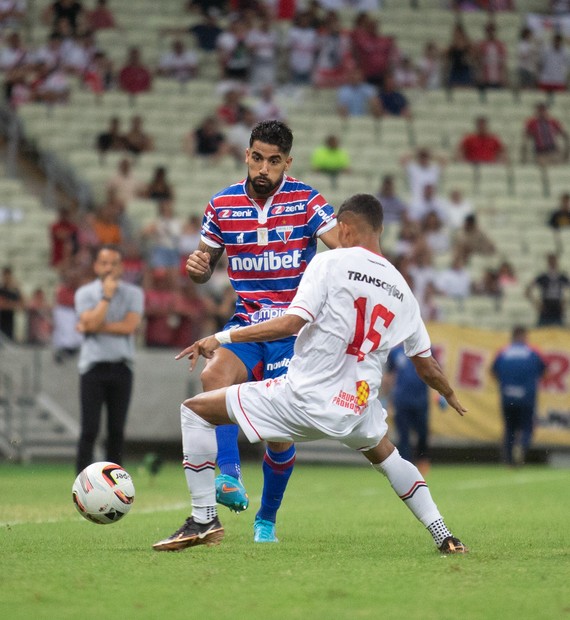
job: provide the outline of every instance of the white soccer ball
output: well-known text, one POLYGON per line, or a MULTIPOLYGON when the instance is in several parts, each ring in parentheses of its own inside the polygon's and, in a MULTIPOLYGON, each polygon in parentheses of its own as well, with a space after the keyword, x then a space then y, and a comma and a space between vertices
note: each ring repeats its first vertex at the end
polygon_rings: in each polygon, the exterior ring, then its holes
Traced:
POLYGON ((72 495, 74 504, 79 513, 86 519, 98 524, 108 524, 117 522, 129 512, 135 497, 135 489, 130 475, 120 466, 114 463, 104 461, 93 463, 85 468, 77 477, 72 487, 72 495))

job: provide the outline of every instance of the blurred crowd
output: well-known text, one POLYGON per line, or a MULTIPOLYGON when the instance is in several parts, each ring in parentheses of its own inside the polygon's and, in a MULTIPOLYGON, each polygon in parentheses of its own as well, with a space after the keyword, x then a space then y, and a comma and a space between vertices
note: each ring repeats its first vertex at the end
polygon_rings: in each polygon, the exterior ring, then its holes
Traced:
MULTIPOLYGON (((15 106, 28 101, 64 102, 69 95, 69 78, 76 75, 88 89, 100 94, 112 89, 120 89, 134 96, 152 90, 154 76, 170 78, 183 84, 200 75, 200 64, 215 55, 219 66, 219 93, 229 90, 255 97, 259 115, 267 114, 266 89, 288 84, 336 88, 354 81, 353 69, 358 68, 364 82, 373 86, 377 108, 391 114, 392 92, 410 88, 472 87, 483 90, 508 87, 535 88, 550 93, 566 89, 570 57, 562 32, 555 28, 545 33, 522 25, 514 59, 510 58, 495 18, 497 12, 517 10, 515 1, 442 2, 442 6, 456 12, 457 18, 446 42, 439 39, 426 40, 421 56, 414 58, 400 51, 396 37, 385 33, 374 11, 383 4, 378 0, 312 0, 305 2, 290 0, 237 0, 230 2, 187 2, 187 11, 200 14, 189 27, 166 27, 158 33, 170 44, 155 58, 145 58, 144 50, 130 46, 121 65, 117 67, 97 38, 98 32, 109 29, 120 30, 125 26, 117 22, 108 0, 93 0, 89 3, 76 0, 58 0, 47 6, 42 18, 51 31, 41 46, 29 46, 17 26, 26 18, 26 0, 5 2, 5 12, 0 14, 2 45, 0 49, 0 70, 3 74, 6 96, 15 106), (486 10, 489 16, 480 33, 469 32, 462 17, 463 11, 486 10), (350 9, 354 16, 351 28, 344 27, 339 11, 350 9)), ((565 2, 545 2, 544 10, 559 14, 570 12, 565 2)))
POLYGON ((121 213, 110 205, 96 214, 79 215, 66 207, 60 210, 58 219, 49 230, 51 245, 51 265, 59 273, 59 281, 52 303, 43 288, 35 289, 29 297, 25 297, 14 277, 12 267, 7 265, 3 268, 0 286, 0 331, 11 339, 15 337, 15 314, 22 311, 26 315, 25 341, 30 344, 52 346, 56 361, 60 362, 77 352, 81 342, 81 336, 76 330, 77 317, 74 308, 74 297, 76 289, 95 278, 92 268, 95 251, 101 244, 114 243, 119 244, 124 253, 123 280, 143 286, 145 294, 145 319, 140 342, 149 347, 168 347, 183 348, 203 335, 219 330, 232 314, 235 297, 227 278, 225 261, 221 260, 211 279, 205 285, 197 286, 185 275, 186 256, 197 247, 199 242, 201 219, 195 215, 183 220, 175 215, 171 199, 157 200, 157 216, 134 235, 123 231, 121 213))
MULTIPOLYGON (((406 93, 413 89, 472 88, 484 93, 493 88, 533 89, 544 95, 521 129, 524 136, 522 153, 510 153, 485 116, 473 119, 474 129, 453 146, 452 160, 481 165, 533 161, 543 167, 568 161, 569 145, 566 127, 548 111, 554 93, 568 89, 570 52, 560 31, 539 35, 526 25, 521 28, 515 59, 510 59, 495 18, 496 12, 516 10, 516 2, 503 0, 441 2, 458 16, 447 41, 427 40, 417 59, 400 51, 396 37, 385 34, 374 12, 383 5, 380 0, 343 0, 189 1, 184 4, 193 15, 191 26, 167 28, 159 33, 169 45, 157 58, 145 58, 144 48, 130 47, 121 66, 116 66, 96 37, 103 29, 124 29, 113 14, 112 0, 58 0, 48 5, 42 17, 51 32, 39 48, 27 45, 21 26, 26 21, 27 1, 0 3, 0 64, 6 100, 15 108, 26 102, 65 103, 70 95, 70 79, 77 79, 97 96, 119 89, 134 97, 152 90, 155 77, 177 80, 182 90, 199 75, 204 57, 218 60, 218 107, 181 137, 180 151, 214 165, 223 158, 233 158, 240 170, 252 126, 261 119, 287 119, 287 111, 277 96, 278 90, 308 87, 336 89, 337 112, 340 117, 358 116, 414 118, 406 93), (489 16, 480 33, 469 33, 461 17, 464 11, 487 11, 489 16), (352 27, 344 27, 338 11, 353 10, 352 27)), ((106 199, 85 214, 72 203, 62 210, 50 230, 51 264, 61 279, 52 303, 41 288, 24 299, 8 265, 3 271, 0 292, 0 330, 12 337, 14 312, 26 310, 28 343, 53 345, 58 362, 76 351, 80 343, 74 327, 73 295, 77 287, 93 278, 91 267, 94 248, 104 243, 118 243, 125 251, 125 279, 144 286, 146 297, 144 344, 153 347, 183 347, 202 334, 219 328, 231 314, 234 295, 228 283, 223 260, 211 281, 197 288, 184 274, 185 258, 199 243, 200 217, 179 218, 176 209, 176 191, 165 167, 157 167, 151 178, 140 180, 132 168, 137 157, 156 148, 154 137, 146 130, 144 117, 134 113, 127 128, 114 116, 92 141, 102 161, 113 151, 124 154, 106 185, 106 199), (156 202, 156 216, 138 229, 129 214, 131 203, 141 197, 156 202)), ((524 279, 531 300, 533 284, 506 259, 474 282, 468 266, 474 255, 502 255, 479 224, 470 198, 456 188, 442 196, 441 178, 448 161, 423 147, 401 158, 402 176, 384 176, 380 188, 362 188, 377 193, 384 207, 387 231, 397 239, 390 257, 415 289, 426 321, 443 318, 436 299, 441 295, 463 300, 470 295, 487 295, 499 302, 507 289, 524 279), (403 177, 407 187, 397 187, 403 177), (440 257, 450 257, 443 267, 440 257)), ((338 136, 330 134, 322 144, 312 145, 311 169, 329 177, 333 188, 340 174, 350 174, 354 167, 338 136)), ((565 192, 545 223, 555 229, 570 227, 570 197, 565 192)), ((552 14, 570 13, 570 2, 544 2, 552 14)), ((547 272, 553 279, 561 275, 549 257, 547 272)), ((408 5, 421 11, 421 3, 412 1, 408 5)))

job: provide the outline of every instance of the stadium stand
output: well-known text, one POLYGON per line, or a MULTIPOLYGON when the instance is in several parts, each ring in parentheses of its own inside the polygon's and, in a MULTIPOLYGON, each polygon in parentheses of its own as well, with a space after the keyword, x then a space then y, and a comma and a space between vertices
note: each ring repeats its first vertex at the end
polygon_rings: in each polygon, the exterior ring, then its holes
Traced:
MULTIPOLYGON (((456 325, 506 331, 515 324, 536 325, 536 311, 525 296, 526 285, 544 269, 546 253, 557 252, 561 269, 570 273, 570 229, 553 231, 546 223, 561 193, 570 191, 569 163, 542 169, 531 163, 520 163, 523 129, 537 102, 548 100, 552 114, 570 131, 570 94, 562 91, 549 99, 538 90, 516 90, 518 35, 528 13, 547 13, 549 0, 515 0, 516 12, 452 12, 448 0, 381 0, 381 9, 371 14, 381 21, 381 34, 394 37, 400 51, 416 63, 428 41, 435 41, 441 51, 449 44, 454 23, 459 16, 473 42, 481 39, 485 24, 492 18, 508 51, 509 88, 480 92, 475 88, 404 89, 412 112, 411 120, 369 117, 341 119, 336 111, 336 91, 287 83, 288 52, 280 50, 277 97, 295 134, 291 173, 318 188, 336 208, 350 193, 377 192, 383 175, 393 175, 398 196, 409 203, 410 194, 401 157, 425 146, 446 160, 440 183, 441 199, 457 188, 474 208, 480 226, 498 248, 489 256, 473 255, 467 266, 472 283, 482 283, 488 271, 498 272, 506 261, 515 270, 499 296, 480 291, 460 300, 445 296, 442 291, 430 300, 437 310, 432 316, 453 333, 456 325), (508 148, 509 163, 476 167, 453 159, 458 143, 482 114, 508 148), (351 173, 339 176, 336 186, 309 168, 311 151, 330 134, 337 134, 352 158, 351 173)), ((95 41, 116 74, 133 46, 139 47, 144 64, 154 72, 164 52, 169 51, 175 37, 198 54, 198 75, 185 82, 153 74, 151 91, 132 97, 112 85, 107 91, 82 82, 77 75, 67 76, 70 91, 66 103, 50 104, 17 100, 15 109, 6 101, 0 108, 0 129, 4 136, 4 162, 0 167, 0 264, 10 264, 26 298, 39 286, 54 304, 64 275, 50 266, 49 229, 60 206, 78 206, 79 225, 88 229, 89 215, 107 200, 107 183, 125 152, 108 152, 102 157, 96 147, 96 137, 108 127, 111 117, 118 117, 125 129, 134 115, 141 115, 155 149, 131 158, 136 179, 145 183, 158 165, 165 167, 174 189, 176 214, 184 221, 191 215, 200 217, 211 194, 244 174, 245 169, 230 156, 215 163, 185 154, 182 139, 220 106, 224 96, 217 53, 199 50, 188 28, 203 22, 199 14, 187 11, 185 0, 108 0, 119 28, 96 31, 95 41), (37 163, 44 176, 40 192, 31 188, 26 173, 14 171, 17 152, 37 163)), ((73 455, 77 432, 77 375, 52 361, 52 350, 9 344, 0 336, 0 452, 25 460, 35 455, 73 455), (43 388, 36 394, 38 361, 43 355, 43 388), (20 420, 21 427, 9 429, 9 420, 20 420)), ((185 394, 199 390, 199 378, 194 374, 186 385, 170 371, 171 351, 148 348, 140 350, 139 385, 160 384, 161 390, 137 392, 133 408, 141 417, 130 433, 134 440, 178 442, 179 429, 175 417, 155 416, 156 410, 175 410, 185 394)), ((44 47, 52 28, 41 19, 50 0, 29 0, 27 14, 18 29, 29 51, 44 47)), ((136 233, 156 218, 157 204, 141 195, 128 202, 127 214, 136 243, 131 273, 146 270, 136 260, 146 250, 136 233)), ((399 223, 385 228, 383 250, 400 263, 415 260, 397 255, 401 250, 422 253, 426 247, 416 229, 414 242, 401 239, 399 223)), ((451 265, 454 257, 450 251, 433 256, 432 263, 436 275, 451 265)), ((339 10, 343 29, 353 28, 355 8, 339 10)), ((17 342, 26 342, 26 315, 20 310, 17 325, 17 342)), ((283 42, 292 22, 285 20, 274 24, 283 42)), ((219 16, 219 25, 225 29, 229 22, 227 12, 219 16)), ((256 103, 253 93, 244 94, 244 105, 256 103)), ((92 8, 94 0, 81 0, 85 8, 92 8)), ((297 0, 297 7, 309 6, 308 0, 297 0)), ((138 345, 145 345, 141 332, 138 345)), ((64 291, 72 300, 72 289, 64 291)))
MULTIPOLYGON (((515 267, 519 280, 526 281, 540 270, 545 253, 561 249, 564 235, 555 236, 544 222, 553 197, 570 188, 570 173, 567 165, 542 169, 530 164, 519 164, 522 129, 537 100, 544 99, 539 92, 517 92, 513 89, 489 90, 483 98, 476 89, 432 90, 408 89, 413 118, 410 122, 395 117, 378 120, 367 117, 341 120, 336 113, 335 89, 294 88, 282 83, 277 96, 296 135, 292 173, 321 189, 335 207, 351 192, 376 192, 383 174, 395 174, 398 187, 405 187, 404 169, 398 164, 401 155, 418 146, 427 146, 449 159, 442 178, 441 196, 458 187, 474 203, 479 220, 499 248, 493 257, 476 258, 468 265, 474 280, 488 267, 495 269, 506 257, 515 267), (478 167, 452 161, 456 146, 478 115, 485 115, 508 147, 510 164, 478 167), (310 153, 330 132, 339 135, 353 162, 352 173, 342 176, 334 189, 321 177, 310 172, 310 153)), ((61 105, 26 103, 16 109, 22 140, 40 154, 40 161, 51 179, 66 188, 86 211, 105 200, 106 184, 123 154, 112 152, 101 158, 94 145, 97 136, 116 115, 125 127, 135 113, 143 117, 146 131, 154 138, 155 150, 133 159, 136 177, 147 180, 156 166, 165 166, 176 193, 176 209, 179 216, 200 215, 209 196, 236 175, 236 163, 229 157, 215 166, 182 153, 182 138, 220 104, 219 71, 216 55, 199 50, 199 76, 183 84, 171 79, 155 77, 151 92, 133 97, 114 89, 95 95, 72 76, 69 102, 61 105)), ((139 1, 114 0, 110 5, 120 28, 96 32, 97 43, 118 70, 132 45, 140 47, 145 64, 154 69, 173 39, 163 32, 199 22, 199 15, 186 12, 182 0, 139 1)), ((19 279, 29 291, 41 282, 52 292, 58 277, 48 265, 46 228, 55 215, 27 193, 19 182, 4 175, 0 178, 3 201, 26 215, 24 220, 0 226, 2 242, 1 259, 14 261, 19 279)), ((417 60, 427 40, 437 40, 443 48, 457 17, 438 0, 419 0, 417 10, 405 2, 385 0, 376 16, 381 20, 383 33, 394 36, 400 51, 417 60)), ((506 291, 498 310, 492 300, 475 297, 459 307, 442 296, 437 297, 445 321, 507 329, 515 320, 532 326, 536 314, 524 297, 522 284, 506 291)), ((507 45, 509 73, 514 76, 519 29, 527 12, 543 12, 549 3, 536 0, 518 0, 516 12, 500 12, 492 16, 501 39, 507 45)), ((51 30, 40 18, 49 2, 37 0, 31 4, 23 32, 30 49, 44 44, 51 30)), ((154 202, 139 197, 127 206, 134 229, 140 229, 155 213, 154 202)), ((478 40, 490 16, 484 12, 463 13, 460 18, 473 39, 478 40)), ((554 99, 553 114, 570 129, 570 95, 560 92, 554 99)), ((346 9, 339 12, 344 28, 352 28, 355 11, 346 9)), ((397 235, 389 234, 385 241, 387 253, 394 250, 397 235)), ((570 266, 568 251, 560 256, 562 267, 570 266)), ((290 24, 285 22, 276 25, 282 36, 290 24)), ((437 258, 437 265, 449 264, 448 256, 437 258)), ((196 46, 190 37, 184 38, 188 47, 196 46)))

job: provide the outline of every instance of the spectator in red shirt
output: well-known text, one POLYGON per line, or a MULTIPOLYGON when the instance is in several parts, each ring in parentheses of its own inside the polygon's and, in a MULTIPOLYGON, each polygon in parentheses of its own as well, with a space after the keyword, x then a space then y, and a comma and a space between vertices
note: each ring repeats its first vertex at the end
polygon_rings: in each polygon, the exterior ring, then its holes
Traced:
POLYGON ((487 88, 501 88, 507 86, 507 49, 504 43, 496 38, 496 25, 492 22, 488 22, 485 26, 485 38, 477 44, 475 57, 477 62, 478 76, 477 80, 479 88, 483 90, 487 88))
POLYGON ((107 0, 97 0, 95 8, 89 12, 87 17, 89 28, 90 30, 95 31, 105 29, 112 29, 116 27, 115 19, 112 12, 107 5, 107 0))
POLYGON ((361 70, 366 81, 376 86, 382 86, 387 73, 391 72, 397 59, 398 51, 393 37, 381 35, 379 31, 379 21, 362 12, 357 18, 351 37, 352 41, 352 52, 357 65, 361 70))
POLYGON ((546 103, 538 103, 535 108, 536 112, 534 116, 530 118, 526 121, 523 138, 522 162, 525 163, 527 158, 528 142, 532 143, 536 163, 542 166, 557 164, 568 160, 569 152, 569 145, 568 134, 560 122, 548 114, 548 109, 546 103))
POLYGON ((181 288, 177 293, 175 304, 175 310, 177 317, 177 326, 175 327, 171 346, 184 348, 188 342, 194 342, 203 336, 203 319, 215 313, 215 303, 211 300, 203 297, 199 295, 195 283, 187 278, 181 288))
POLYGON ((141 61, 140 51, 137 47, 133 47, 129 50, 126 64, 121 70, 119 74, 119 85, 121 89, 132 95, 150 91, 152 84, 152 76, 150 71, 141 61))
POLYGON ((26 340, 28 344, 44 346, 50 343, 53 326, 52 321, 52 309, 51 305, 48 301, 44 291, 40 286, 34 290, 30 299, 26 301, 25 307, 26 311, 27 327, 27 335, 26 340))
POLYGON ((245 109, 245 107, 242 102, 243 96, 243 92, 238 89, 230 89, 224 93, 223 101, 216 111, 216 114, 221 123, 225 125, 234 125, 242 120, 245 109))
POLYGON ((150 283, 145 289, 145 315, 146 319, 145 342, 148 347, 172 347, 175 331, 179 325, 179 319, 176 313, 176 302, 178 295, 173 285, 166 268, 160 267, 152 269, 150 273, 150 283))
POLYGON ((475 122, 476 128, 475 133, 467 134, 459 144, 456 156, 456 160, 477 164, 507 163, 508 159, 506 148, 498 137, 488 131, 488 122, 486 117, 481 116, 476 118, 475 122))
POLYGON ((50 264, 56 268, 76 253, 78 248, 78 239, 79 231, 78 227, 72 220, 71 212, 64 207, 59 210, 59 219, 53 223, 50 228, 51 252, 50 264))

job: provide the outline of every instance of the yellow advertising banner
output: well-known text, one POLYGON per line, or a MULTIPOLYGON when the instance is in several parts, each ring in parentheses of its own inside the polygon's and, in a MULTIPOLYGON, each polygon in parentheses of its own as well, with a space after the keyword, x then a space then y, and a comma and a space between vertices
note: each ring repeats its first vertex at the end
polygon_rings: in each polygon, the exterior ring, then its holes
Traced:
MULTIPOLYGON (((433 405, 430 420, 430 426, 433 437, 454 442, 498 442, 502 439, 503 427, 497 383, 489 371, 498 351, 510 342, 511 336, 509 332, 492 331, 465 327, 432 323, 427 326, 432 340, 434 353, 451 381, 461 402, 469 411, 463 418, 448 407, 442 412, 433 405)), ((529 329, 528 342, 541 353, 549 368, 540 383, 533 444, 543 446, 570 446, 570 331, 559 328, 529 329)))

